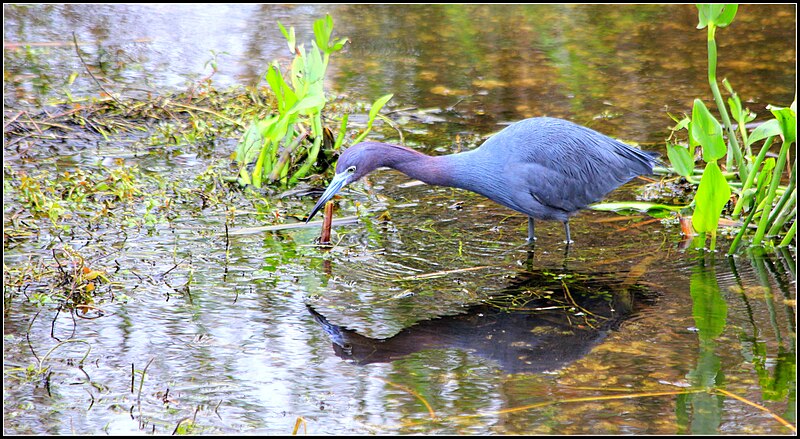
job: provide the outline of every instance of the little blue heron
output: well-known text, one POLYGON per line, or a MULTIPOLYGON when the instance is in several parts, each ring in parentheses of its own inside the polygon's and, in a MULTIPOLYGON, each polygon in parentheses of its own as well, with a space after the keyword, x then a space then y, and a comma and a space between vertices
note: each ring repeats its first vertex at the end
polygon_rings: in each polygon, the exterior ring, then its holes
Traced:
POLYGON ((344 150, 337 163, 335 176, 307 218, 306 223, 344 186, 381 167, 390 167, 427 184, 460 188, 472 191, 528 216, 528 242, 534 242, 534 219, 561 221, 564 225, 567 244, 571 243, 569 218, 588 205, 599 201, 619 186, 640 175, 651 174, 659 154, 637 149, 586 127, 561 119, 546 117, 524 119, 510 125, 484 142, 481 146, 471 151, 441 156, 430 156, 403 146, 376 142, 363 142, 344 150))

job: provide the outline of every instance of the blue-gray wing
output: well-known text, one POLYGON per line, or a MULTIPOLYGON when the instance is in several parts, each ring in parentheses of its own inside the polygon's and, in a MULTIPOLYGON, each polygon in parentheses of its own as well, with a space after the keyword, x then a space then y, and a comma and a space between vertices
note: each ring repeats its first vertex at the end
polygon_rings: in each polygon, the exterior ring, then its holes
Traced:
MULTIPOLYGON (((504 168, 518 204, 526 202, 522 197, 530 196, 539 212, 527 212, 535 217, 561 219, 592 203, 602 200, 607 194, 636 176, 651 173, 657 155, 639 150, 588 128, 564 120, 551 118, 532 118, 514 124, 487 140, 480 148, 482 153, 505 158, 504 168)), ((516 206, 517 210, 526 206, 516 206)))

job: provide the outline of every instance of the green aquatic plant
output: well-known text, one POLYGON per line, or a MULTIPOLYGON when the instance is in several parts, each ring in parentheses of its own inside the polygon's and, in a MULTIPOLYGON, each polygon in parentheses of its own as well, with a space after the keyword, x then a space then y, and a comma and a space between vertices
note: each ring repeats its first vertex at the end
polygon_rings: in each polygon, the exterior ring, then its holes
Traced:
MULTIPOLYGON (((324 147, 332 151, 339 149, 344 140, 348 115, 342 115, 339 136, 335 142, 327 136, 322 121, 322 111, 327 102, 323 86, 325 75, 331 54, 341 50, 347 42, 346 38, 332 39, 333 19, 327 16, 314 22, 313 29, 315 37, 310 50, 297 44, 294 28, 287 29, 278 22, 280 29, 294 58, 288 71, 289 81, 285 79, 278 61, 273 62, 266 71, 265 79, 275 97, 277 113, 263 118, 255 118, 240 140, 235 152, 235 159, 239 167, 239 182, 244 185, 251 184, 260 188, 265 182, 270 184, 279 183, 285 186, 294 185, 301 178, 308 176, 324 147), (248 166, 255 163, 251 171, 248 166)), ((373 103, 367 127, 362 133, 359 140, 369 132, 377 113, 393 95, 385 95, 373 103)))
POLYGON ((700 99, 695 99, 691 117, 673 118, 677 123, 667 141, 667 152, 674 171, 698 186, 693 204, 692 223, 695 231, 711 237, 710 249, 714 249, 719 221, 731 198, 733 188, 737 197, 731 216, 738 220, 746 206, 749 212, 731 246, 729 255, 735 252, 747 231, 750 223, 757 221, 757 227, 751 241, 754 246, 775 245, 768 237, 783 238, 778 245, 786 245, 794 239, 796 214, 795 163, 791 165, 790 180, 787 186, 780 186, 781 176, 787 168, 788 152, 796 138, 796 101, 788 108, 767 106, 775 117, 748 132, 746 125, 755 120, 755 114, 746 109, 728 81, 724 78, 722 82, 730 96, 725 106, 718 84, 716 72, 717 60, 716 31, 733 23, 738 7, 734 4, 697 4, 699 21, 698 29, 707 28, 708 54, 708 81, 722 122, 721 124, 700 99), (697 146, 702 147, 702 159, 706 164, 699 183, 696 178, 694 151, 697 146), (765 158, 774 140, 779 137, 783 139, 777 161, 765 158), (671 142, 674 135, 684 129, 687 133, 688 141, 686 146, 671 142), (725 167, 728 172, 735 171, 736 178, 731 181, 724 176, 717 161, 726 157, 725 167), (758 155, 753 156, 752 147, 763 140, 763 144, 758 155), (731 121, 731 115, 736 122, 738 133, 731 121))

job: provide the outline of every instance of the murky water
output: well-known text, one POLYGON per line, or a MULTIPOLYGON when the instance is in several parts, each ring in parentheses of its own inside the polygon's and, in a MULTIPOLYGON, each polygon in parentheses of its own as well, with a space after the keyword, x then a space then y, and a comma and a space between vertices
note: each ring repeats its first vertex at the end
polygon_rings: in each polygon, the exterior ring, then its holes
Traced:
MULTIPOLYGON (((300 432, 327 434, 411 433, 502 434, 791 434, 770 412, 796 424, 796 248, 766 255, 753 252, 733 258, 696 251, 681 242, 677 225, 588 211, 571 221, 574 244, 566 253, 560 224, 539 223, 535 251, 524 245, 525 218, 479 196, 454 189, 414 185, 396 171, 379 171, 346 192, 337 216, 360 215, 360 222, 335 228, 337 245, 327 252, 313 245, 316 228, 247 233, 260 219, 243 211, 228 221, 223 206, 200 210, 198 201, 176 203, 177 216, 152 228, 80 230, 54 236, 44 227, 34 236, 4 242, 4 282, 32 258, 54 266, 51 251, 69 246, 112 275, 111 299, 72 315, 28 300, 49 286, 32 283, 23 290, 4 286, 4 434, 168 433, 191 424, 195 433, 289 434, 301 419, 300 432), (50 366, 50 374, 26 380, 25 367, 50 366)), ((275 20, 295 26, 305 42, 312 21, 328 11, 351 46, 331 59, 330 90, 365 103, 385 93, 395 93, 393 117, 410 145, 438 154, 471 147, 503 123, 534 115, 563 116, 625 140, 646 144, 662 142, 671 123, 665 112, 689 112, 692 98, 709 95, 705 77, 705 31, 694 30, 697 14, 692 6, 513 6, 275 5, 4 6, 4 100, 10 108, 62 99, 65 86, 76 96, 99 94, 94 81, 84 75, 66 86, 68 74, 84 71, 72 45, 73 30, 89 64, 119 93, 180 89, 187 79, 206 76, 210 49, 220 53, 218 85, 255 82, 270 60, 287 56, 275 20), (28 50, 9 43, 38 43, 28 50)), ((732 27, 720 30, 720 76, 728 77, 754 112, 768 104, 789 105, 795 90, 796 6, 742 6, 732 27)), ((189 180, 206 169, 210 160, 229 156, 235 140, 206 151, 148 151, 131 154, 112 138, 63 156, 41 151, 36 162, 4 158, 4 166, 16 169, 97 168, 102 160, 122 156, 127 164, 189 180)), ((643 183, 636 180, 612 195, 616 199, 635 199, 643 183)), ((4 194, 4 229, 19 204, 4 194)), ((396 142, 395 130, 385 127, 374 134, 396 142)))

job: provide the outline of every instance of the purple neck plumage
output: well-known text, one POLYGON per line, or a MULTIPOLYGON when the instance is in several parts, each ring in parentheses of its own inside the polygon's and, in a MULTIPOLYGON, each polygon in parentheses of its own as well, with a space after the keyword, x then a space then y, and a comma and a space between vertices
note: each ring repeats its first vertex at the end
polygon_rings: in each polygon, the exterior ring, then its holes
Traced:
POLYGON ((403 146, 376 142, 363 142, 347 150, 340 160, 337 171, 341 168, 346 169, 351 163, 358 163, 361 169, 357 169, 357 175, 354 180, 380 167, 388 167, 399 171, 412 178, 420 180, 428 184, 443 186, 453 186, 452 176, 453 170, 450 162, 452 155, 446 156, 430 156, 403 146))

